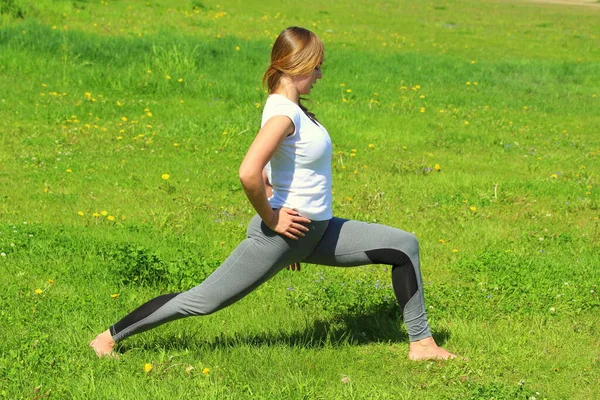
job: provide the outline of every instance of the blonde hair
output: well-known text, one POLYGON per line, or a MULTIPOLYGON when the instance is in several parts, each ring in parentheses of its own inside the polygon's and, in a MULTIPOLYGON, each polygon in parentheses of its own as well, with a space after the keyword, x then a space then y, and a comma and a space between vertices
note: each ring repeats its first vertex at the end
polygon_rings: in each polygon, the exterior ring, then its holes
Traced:
MULTIPOLYGON (((289 27, 280 33, 273 46, 271 53, 271 59, 270 64, 263 77, 263 83, 267 85, 270 95, 278 88, 281 78, 284 74, 291 76, 309 75, 323 60, 324 52, 324 46, 320 39, 312 32, 304 28, 298 27, 289 27)), ((300 106, 311 118, 315 117, 301 103, 300 106)))

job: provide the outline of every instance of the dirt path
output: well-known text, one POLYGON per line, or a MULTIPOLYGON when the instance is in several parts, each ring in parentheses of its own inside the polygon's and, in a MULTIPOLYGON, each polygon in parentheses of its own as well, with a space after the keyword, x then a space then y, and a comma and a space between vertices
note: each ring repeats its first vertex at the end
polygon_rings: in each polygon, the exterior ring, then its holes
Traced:
POLYGON ((596 0, 528 0, 526 1, 538 3, 555 4, 568 5, 581 6, 596 7, 600 7, 600 3, 596 0))

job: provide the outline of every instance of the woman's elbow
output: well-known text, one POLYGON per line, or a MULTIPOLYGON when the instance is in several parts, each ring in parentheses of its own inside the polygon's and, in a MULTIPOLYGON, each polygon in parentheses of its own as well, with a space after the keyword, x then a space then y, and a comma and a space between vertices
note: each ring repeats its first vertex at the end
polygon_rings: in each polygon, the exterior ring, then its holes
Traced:
MULTIPOLYGON (((240 182, 241 182, 242 186, 246 187, 251 186, 257 180, 257 176, 256 172, 251 169, 246 167, 242 164, 242 166, 240 166, 238 174, 240 182)), ((258 178, 262 179, 262 175, 258 174, 258 178)))

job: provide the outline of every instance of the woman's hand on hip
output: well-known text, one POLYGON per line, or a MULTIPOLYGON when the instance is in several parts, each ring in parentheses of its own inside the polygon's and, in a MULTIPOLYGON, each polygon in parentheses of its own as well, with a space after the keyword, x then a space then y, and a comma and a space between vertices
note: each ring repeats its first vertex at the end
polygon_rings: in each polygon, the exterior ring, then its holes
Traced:
POLYGON ((291 239, 296 240, 305 236, 305 232, 309 232, 309 228, 304 225, 310 223, 310 219, 300 216, 296 210, 283 207, 275 210, 271 221, 265 221, 268 227, 277 233, 291 239))

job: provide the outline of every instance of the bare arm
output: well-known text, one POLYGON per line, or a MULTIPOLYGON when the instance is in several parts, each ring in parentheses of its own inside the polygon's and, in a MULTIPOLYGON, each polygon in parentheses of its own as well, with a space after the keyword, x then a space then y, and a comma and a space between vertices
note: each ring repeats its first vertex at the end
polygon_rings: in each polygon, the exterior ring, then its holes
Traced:
POLYGON ((263 181, 265 185, 265 187, 267 198, 270 198, 273 194, 273 188, 270 182, 266 173, 265 169, 263 167, 262 177, 263 175, 263 181))
POLYGON ((310 223, 309 219, 299 216, 297 211, 285 208, 277 210, 272 209, 267 197, 267 186, 263 175, 265 166, 287 135, 291 134, 294 130, 294 125, 288 117, 282 116, 276 116, 269 119, 257 135, 250 147, 239 169, 239 175, 241 183, 250 202, 266 225, 274 231, 292 239, 296 239, 300 236, 304 236, 303 232, 309 229, 300 223, 310 223))

